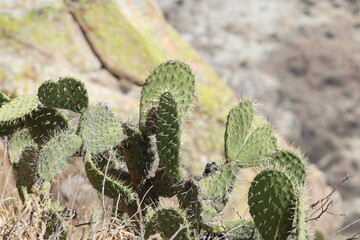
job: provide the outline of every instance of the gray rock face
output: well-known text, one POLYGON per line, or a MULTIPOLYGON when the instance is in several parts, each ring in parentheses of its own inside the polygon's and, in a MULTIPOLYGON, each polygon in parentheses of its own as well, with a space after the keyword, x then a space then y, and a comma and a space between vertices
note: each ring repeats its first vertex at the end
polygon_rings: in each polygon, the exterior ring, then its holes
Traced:
MULTIPOLYGON (((360 98, 360 43, 360 1, 313 1, 309 0, 285 1, 205 0, 192 1, 188 0, 177 1, 157 0, 169 21, 181 33, 183 38, 196 48, 205 60, 209 62, 226 82, 241 96, 250 96, 263 105, 258 109, 276 125, 280 133, 296 146, 300 146, 303 151, 309 156, 309 160, 326 172, 327 180, 331 185, 336 185, 348 172, 358 176, 360 172, 360 110, 358 106, 360 98)), ((342 196, 355 202, 360 198, 359 177, 353 177, 341 189, 342 196)))

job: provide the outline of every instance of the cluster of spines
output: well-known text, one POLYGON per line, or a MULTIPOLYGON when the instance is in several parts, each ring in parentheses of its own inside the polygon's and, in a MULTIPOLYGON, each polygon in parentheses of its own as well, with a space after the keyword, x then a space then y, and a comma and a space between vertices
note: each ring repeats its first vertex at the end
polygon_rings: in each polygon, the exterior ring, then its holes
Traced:
POLYGON ((249 206, 254 222, 244 225, 254 225, 265 239, 285 239, 296 221, 299 225, 297 229, 299 237, 303 235, 304 212, 298 190, 305 184, 305 169, 301 158, 288 151, 276 151, 276 140, 272 135, 272 127, 266 123, 255 128, 253 104, 247 100, 241 102, 229 112, 226 125, 225 138, 225 152, 226 162, 210 171, 199 180, 185 178, 181 164, 180 144, 181 140, 181 122, 189 107, 194 95, 194 76, 187 65, 178 61, 170 61, 159 65, 147 79, 142 91, 139 124, 138 128, 125 123, 121 126, 109 109, 104 105, 90 106, 86 89, 83 83, 72 77, 61 78, 58 82, 46 81, 40 87, 37 96, 22 97, 12 100, 2 93, 0 97, 0 131, 2 135, 8 135, 24 127, 19 133, 14 135, 12 157, 19 163, 24 158, 29 158, 30 153, 36 156, 31 164, 37 169, 30 174, 48 182, 58 174, 69 159, 75 155, 84 156, 85 169, 90 183, 100 192, 109 197, 122 202, 126 206, 125 210, 132 215, 138 211, 136 197, 142 198, 145 203, 159 200, 160 196, 171 197, 177 195, 182 210, 158 208, 158 213, 149 218, 147 234, 151 234, 156 230, 166 237, 171 237, 181 225, 183 228, 175 239, 188 239, 202 229, 211 232, 226 231, 226 226, 219 228, 208 223, 212 218, 221 213, 233 188, 240 169, 263 164, 268 159, 272 159, 270 167, 259 173, 251 185, 249 192, 249 206), (122 169, 116 179, 105 173, 116 172, 116 169, 108 169, 109 161, 118 162, 120 157, 115 156, 110 160, 100 156, 105 156, 109 152, 121 150, 121 159, 125 160, 128 172, 122 169), (81 114, 77 129, 73 129, 66 118, 58 109, 65 109, 81 114), (264 205, 267 200, 274 205, 273 213, 264 205), (278 187, 282 184, 287 187, 285 191, 278 187), (12 113, 8 113, 12 108, 17 109, 12 113), (106 172, 101 171, 106 166, 106 172))

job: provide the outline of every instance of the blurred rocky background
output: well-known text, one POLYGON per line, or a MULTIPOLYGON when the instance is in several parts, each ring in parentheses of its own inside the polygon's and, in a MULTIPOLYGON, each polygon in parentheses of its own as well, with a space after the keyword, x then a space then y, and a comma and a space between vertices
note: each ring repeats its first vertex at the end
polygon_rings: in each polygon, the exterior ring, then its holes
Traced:
MULTIPOLYGON (((77 76, 86 83, 92 103, 107 102, 120 119, 133 122, 137 121, 140 86, 154 66, 169 59, 176 58, 190 64, 197 76, 197 97, 184 134, 184 157, 188 171, 199 175, 208 161, 222 162, 224 123, 227 111, 243 96, 250 97, 260 104, 259 112, 275 125, 279 133, 296 147, 300 147, 312 163, 316 163, 326 174, 311 165, 309 176, 309 202, 314 202, 325 196, 331 191, 326 182, 333 186, 340 182, 348 172, 358 176, 360 164, 360 110, 357 106, 360 96, 359 57, 360 20, 358 16, 360 5, 359 1, 320 1, 212 0, 111 0, 107 1, 87 0, 0 0, 0 89, 12 97, 36 93, 41 82, 67 75, 77 76), (167 18, 180 35, 166 22, 167 18), (159 5, 164 12, 166 19, 162 15, 159 5), (201 58, 189 45, 197 50, 201 58)), ((61 200, 82 207, 91 205, 96 194, 84 177, 81 161, 73 160, 53 189, 61 200)), ((322 230, 328 235, 360 216, 360 194, 359 177, 353 177, 341 189, 344 209, 350 216, 345 218, 327 214, 314 227, 322 230)), ((8 164, 2 159, 0 173, 0 198, 17 193, 8 175, 8 164)), ((343 213, 341 196, 337 195, 334 199, 338 205, 331 210, 335 213, 343 213)), ((234 203, 245 202, 246 191, 241 188, 241 196, 233 193, 234 203)), ((348 235, 360 228, 356 226, 349 230, 348 235)))
MULTIPOLYGON (((157 0, 169 21, 181 34, 184 40, 191 44, 208 63, 210 63, 223 80, 233 89, 238 96, 250 96, 261 105, 258 110, 271 121, 288 141, 298 147, 309 157, 309 161, 316 164, 325 172, 327 181, 330 185, 334 186, 345 177, 347 173, 354 175, 340 190, 348 213, 353 215, 352 221, 360 216, 360 81, 360 0, 296 0, 292 1, 242 0, 157 0)), ((360 229, 358 224, 353 230, 360 229)))

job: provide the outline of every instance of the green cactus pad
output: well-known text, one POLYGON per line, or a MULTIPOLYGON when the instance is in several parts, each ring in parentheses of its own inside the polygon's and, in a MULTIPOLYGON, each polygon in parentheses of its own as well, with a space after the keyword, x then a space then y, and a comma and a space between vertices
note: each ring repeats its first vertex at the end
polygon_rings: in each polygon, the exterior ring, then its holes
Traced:
POLYGON ((239 154, 237 158, 238 165, 243 168, 244 167, 249 167, 260 164, 263 161, 270 157, 276 150, 276 139, 272 135, 272 127, 267 124, 261 126, 254 130, 254 131, 249 137, 245 143, 239 154))
POLYGON ((78 135, 71 133, 64 133, 54 137, 44 145, 39 154, 39 158, 37 168, 40 178, 46 181, 50 181, 62 170, 64 166, 67 162, 80 148, 82 144, 82 140, 78 135))
POLYGON ((228 199, 228 197, 234 186, 239 169, 236 162, 228 162, 222 166, 220 171, 215 173, 209 177, 203 179, 199 181, 200 187, 200 192, 202 200, 209 200, 209 203, 219 211, 223 209, 228 199))
POLYGON ((201 216, 201 212, 202 206, 200 198, 200 193, 199 195, 200 188, 199 184, 193 179, 189 179, 191 180, 186 181, 181 185, 180 189, 177 194, 177 196, 179 200, 180 208, 185 210, 186 214, 188 218, 192 228, 196 229, 198 231, 200 230, 201 216))
POLYGON ((25 126, 29 128, 31 135, 36 142, 41 145, 47 142, 50 138, 61 130, 66 130, 69 126, 69 120, 58 110, 50 108, 43 108, 35 111, 29 116, 25 119, 25 126))
POLYGON ((123 125, 124 131, 128 137, 122 142, 121 146, 123 151, 124 158, 126 162, 127 167, 131 177, 131 182, 134 187, 137 187, 147 175, 149 170, 155 160, 155 152, 151 144, 151 140, 149 136, 143 136, 142 132, 138 128, 133 127, 126 123, 123 125))
POLYGON ((14 121, 16 122, 4 123, 0 123, 0 137, 11 135, 13 134, 24 126, 23 122, 21 121, 14 121))
MULTIPOLYGON (((7 122, 0 122, 0 137, 1 137, 13 134, 15 132, 23 126, 22 121, 18 120, 17 121, 7 122)), ((10 102, 11 100, 7 95, 2 92, 0 92, 0 107, 1 107, 5 104, 10 102)))
POLYGON ((164 208, 157 211, 152 217, 150 221, 146 224, 145 239, 152 235, 158 233, 165 239, 182 240, 186 240, 190 239, 190 233, 187 220, 184 214, 178 209, 169 208, 167 209, 164 208), (182 231, 180 229, 183 227, 182 231))
POLYGON ((296 235, 291 239, 298 240, 309 240, 310 238, 308 230, 307 232, 306 219, 307 218, 306 209, 304 195, 303 191, 302 190, 300 195, 299 193, 298 200, 296 206, 296 218, 294 222, 295 231, 296 235))
POLYGON ((180 166, 181 159, 180 154, 180 146, 181 136, 180 125, 177 106, 175 102, 170 93, 165 93, 161 96, 158 111, 158 116, 156 133, 157 147, 158 152, 160 161, 159 164, 159 168, 163 171, 166 178, 167 183, 172 185, 178 182, 183 176, 182 170, 180 166))
POLYGON ((35 142, 32 138, 29 130, 27 129, 22 129, 14 134, 9 143, 9 159, 11 163, 12 164, 16 164, 20 161, 22 153, 23 152, 25 148, 32 146, 36 149, 37 148, 37 144, 35 142))
POLYGON ((118 198, 123 201, 128 205, 130 204, 135 205, 135 196, 131 189, 127 187, 121 183, 113 180, 109 177, 104 175, 96 166, 92 160, 92 157, 90 153, 85 153, 85 170, 88 178, 93 187, 99 192, 102 193, 103 189, 103 182, 104 184, 104 195, 113 199, 117 200, 118 198))
POLYGON ((38 96, 31 95, 29 96, 25 96, 19 97, 8 102, 2 105, 0 109, 0 122, 1 124, 5 123, 9 123, 23 118, 39 107, 40 103, 40 102, 37 97, 38 96))
POLYGON ((285 170, 299 186, 299 187, 303 187, 305 183, 306 176, 305 171, 305 164, 301 157, 294 153, 289 151, 283 150, 276 153, 275 153, 272 159, 271 163, 273 166, 281 168, 284 172, 285 170))
POLYGON ((22 200, 25 201, 27 193, 30 191, 35 182, 37 178, 36 170, 35 166, 37 159, 38 153, 37 149, 32 146, 27 146, 29 147, 24 148, 19 157, 19 159, 17 163, 13 164, 14 169, 15 171, 16 179, 16 183, 19 190, 19 194, 22 200))
POLYGON ((4 104, 10 102, 11 100, 6 94, 0 91, 0 107, 4 104))
POLYGON ((250 101, 241 101, 239 105, 231 109, 228 115, 227 119, 225 135, 225 151, 226 159, 231 160, 235 160, 237 156, 238 156, 247 136, 252 123, 253 119, 254 112, 252 104, 250 101))
POLYGON ((80 81, 75 78, 69 76, 60 78, 58 82, 55 82, 51 80, 46 81, 39 87, 38 91, 38 95, 40 100, 45 106, 50 107, 65 109, 80 113, 84 112, 89 106, 88 94, 83 82, 80 81))
POLYGON ((153 106, 157 106, 161 95, 165 92, 170 92, 179 108, 179 117, 181 117, 186 113, 194 95, 195 89, 195 78, 189 66, 179 61, 172 60, 162 64, 155 68, 153 72, 149 76, 146 80, 146 82, 142 90, 141 96, 140 109, 140 125, 142 129, 144 125, 148 114, 148 113, 153 106))
POLYGON ((84 148, 89 152, 96 154, 101 153, 107 150, 112 148, 120 143, 123 137, 123 133, 121 127, 119 123, 115 118, 112 112, 104 105, 100 105, 95 106, 91 106, 85 113, 83 113, 80 119, 80 123, 78 133, 84 141, 84 148))
POLYGON ((283 172, 277 170, 269 169, 261 172, 255 177, 251 184, 248 195, 248 202, 250 213, 255 223, 258 230, 264 239, 271 240, 286 240, 292 228, 294 218, 296 198, 294 187, 290 178, 283 172))

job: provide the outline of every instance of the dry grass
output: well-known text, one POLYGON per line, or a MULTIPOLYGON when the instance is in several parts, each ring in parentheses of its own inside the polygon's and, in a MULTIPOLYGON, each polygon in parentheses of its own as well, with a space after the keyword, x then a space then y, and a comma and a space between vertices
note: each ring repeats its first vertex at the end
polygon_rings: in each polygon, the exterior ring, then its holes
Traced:
POLYGON ((4 240, 7 239, 61 239, 62 233, 67 232, 67 239, 116 239, 125 240, 136 239, 135 234, 125 230, 127 221, 123 221, 115 218, 106 217, 97 221, 92 221, 85 223, 76 225, 76 220, 72 219, 72 215, 64 211, 57 211, 56 215, 59 220, 57 223, 56 230, 51 233, 51 235, 47 234, 47 230, 53 219, 50 214, 53 214, 53 204, 49 204, 49 199, 41 199, 35 195, 30 195, 29 199, 23 204, 14 198, 10 198, 2 199, 0 206, 0 235, 4 240))
POLYGON ((137 232, 133 230, 131 221, 125 219, 121 220, 111 216, 112 212, 112 200, 102 198, 91 186, 87 180, 83 171, 81 162, 75 160, 68 165, 63 173, 58 176, 52 187, 51 195, 40 197, 39 193, 31 194, 24 203, 20 200, 15 183, 13 170, 6 157, 5 147, 1 144, 0 147, 0 239, 7 240, 19 239, 23 240, 44 239, 60 239, 63 232, 67 233, 67 239, 79 239, 83 240, 88 239, 117 239, 124 240, 137 239, 137 232), (58 219, 56 230, 55 228, 49 236, 47 229, 53 219, 54 213, 58 219), (55 205, 64 207, 61 209, 73 209, 74 211, 53 210, 55 205), (107 206, 105 215, 102 206, 107 206))

